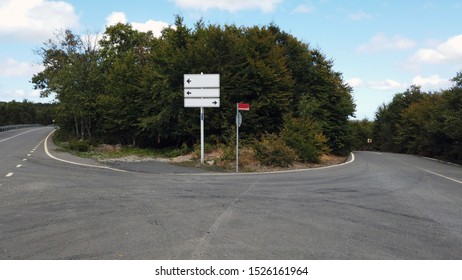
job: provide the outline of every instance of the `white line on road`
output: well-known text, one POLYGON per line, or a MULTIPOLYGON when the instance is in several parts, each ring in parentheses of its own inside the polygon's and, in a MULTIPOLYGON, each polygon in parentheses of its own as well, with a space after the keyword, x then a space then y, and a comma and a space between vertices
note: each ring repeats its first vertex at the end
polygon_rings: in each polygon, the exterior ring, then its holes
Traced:
POLYGON ((121 172, 127 172, 127 171, 119 169, 109 167, 105 166, 101 166, 86 164, 79 163, 66 160, 58 158, 52 155, 49 151, 47 145, 48 139, 54 132, 54 130, 45 138, 44 143, 44 149, 46 154, 51 158, 58 161, 64 162, 70 164, 88 167, 94 168, 105 169, 121 172))
POLYGON ((41 129, 43 128, 39 128, 35 129, 23 132, 24 133, 20 133, 14 136, 0 140, 0 142, 3 142, 17 137, 24 134, 37 130, 41 129))
POLYGON ((27 154, 27 157, 30 157, 31 155, 32 154, 27 154))
POLYGON ((8 175, 7 173, 5 177, 10 177, 15 173, 13 172, 9 172, 8 175))
POLYGON ((445 176, 441 174, 437 173, 421 168, 418 168, 424 171, 440 177, 453 181, 457 183, 462 184, 462 181, 457 180, 453 178, 445 176))
MULTIPOLYGON (((350 159, 346 162, 340 164, 328 166, 319 167, 304 169, 286 170, 282 171, 264 172, 235 173, 193 173, 195 174, 189 173, 174 173, 177 175, 192 176, 199 176, 203 175, 210 176, 218 176, 251 175, 257 175, 274 174, 287 173, 308 171, 312 171, 324 169, 328 169, 338 167, 349 164, 355 161, 355 155, 351 151, 350 155, 350 159)), ((79 163, 66 160, 58 158, 54 156, 49 152, 47 143, 49 138, 54 132, 54 130, 48 134, 44 141, 44 149, 47 156, 55 160, 75 165, 102 169, 106 169, 121 172, 128 172, 130 171, 118 169, 105 166, 101 166, 86 164, 79 163)))
POLYGON ((17 168, 21 168, 22 166, 23 165, 19 164, 15 167, 17 168))

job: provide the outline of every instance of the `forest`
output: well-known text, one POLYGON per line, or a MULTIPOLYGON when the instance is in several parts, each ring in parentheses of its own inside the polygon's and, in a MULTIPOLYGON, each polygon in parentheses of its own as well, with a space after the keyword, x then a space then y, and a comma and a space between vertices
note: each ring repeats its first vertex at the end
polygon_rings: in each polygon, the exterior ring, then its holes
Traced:
POLYGON ((34 75, 32 79, 35 89, 40 90, 42 96, 55 95, 57 102, 54 118, 61 129, 74 137, 93 143, 108 143, 155 148, 187 145, 192 146, 199 141, 199 108, 183 108, 183 74, 220 73, 221 108, 205 109, 205 128, 206 142, 232 144, 235 138, 235 108, 237 102, 249 103, 252 109, 244 114, 244 121, 239 132, 244 141, 279 141, 283 147, 294 151, 302 161, 317 161, 321 153, 328 152, 345 156, 351 149, 351 127, 348 120, 355 113, 355 105, 351 94, 352 88, 342 80, 342 74, 333 70, 333 61, 329 59, 318 49, 314 49, 274 25, 246 27, 206 24, 201 19, 191 28, 185 25, 182 18, 177 15, 174 25, 163 30, 161 37, 157 38, 150 32, 135 31, 130 24, 119 24, 107 27, 100 41, 96 42, 67 30, 59 32, 37 51, 45 67, 43 71, 34 75))
POLYGON ((104 143, 153 148, 194 146, 199 140, 199 109, 183 107, 183 74, 220 73, 221 108, 207 108, 205 115, 207 143, 234 146, 235 132, 235 103, 240 102, 250 103, 252 109, 244 114, 244 122, 240 129, 243 142, 253 144, 257 158, 271 165, 288 165, 295 159, 305 162, 317 162, 323 153, 345 155, 352 150, 374 150, 422 155, 462 163, 462 71, 455 75, 452 88, 425 93, 419 86, 412 86, 404 92, 396 94, 392 101, 379 107, 373 120, 352 120, 355 110, 351 87, 343 81, 342 74, 333 70, 333 62, 318 49, 314 49, 274 25, 248 27, 208 25, 199 20, 192 29, 185 25, 182 18, 177 16, 174 25, 164 30, 158 39, 151 33, 134 30, 129 24, 119 24, 107 27, 100 41, 65 30, 58 32, 37 51, 45 67, 43 71, 31 77, 34 88, 40 90, 43 97, 55 95, 55 104, 36 104, 26 101, 0 102, 0 125, 28 123, 50 124, 54 121, 68 137, 94 144, 104 143))
POLYGON ((373 147, 378 150, 401 153, 406 153, 438 158, 455 162, 462 163, 462 72, 458 72, 452 80, 455 84, 449 89, 432 92, 423 92, 419 86, 412 86, 404 92, 396 94, 391 102, 378 108, 372 128, 373 147))
POLYGON ((24 100, 21 102, 14 101, 6 102, 0 102, 0 126, 12 125, 21 124, 33 124, 48 125, 53 124, 54 104, 49 104, 35 103, 24 100))

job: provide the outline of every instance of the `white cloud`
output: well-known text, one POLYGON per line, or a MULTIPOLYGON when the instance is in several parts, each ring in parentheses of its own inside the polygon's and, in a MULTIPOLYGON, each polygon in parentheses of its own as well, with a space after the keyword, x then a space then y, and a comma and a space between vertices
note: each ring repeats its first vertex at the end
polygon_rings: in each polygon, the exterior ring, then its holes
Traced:
POLYGON ((302 5, 297 6, 292 12, 292 13, 297 14, 308 14, 313 12, 314 11, 314 7, 307 5, 302 4, 302 5))
POLYGON ((415 44, 415 42, 405 37, 400 35, 396 35, 390 38, 386 34, 380 33, 374 36, 370 39, 368 43, 362 45, 357 48, 357 51, 362 53, 367 52, 376 52, 388 50, 403 50, 412 48, 415 44))
POLYGON ((444 79, 442 78, 438 75, 433 75, 429 77, 423 77, 419 75, 419 76, 414 77, 412 81, 414 85, 419 85, 425 90, 436 90, 449 87, 451 83, 448 79, 444 79))
POLYGON ((268 13, 274 11, 275 7, 284 0, 173 0, 174 3, 179 7, 183 9, 189 9, 205 11, 213 9, 226 10, 224 11, 235 12, 245 10, 249 10, 258 9, 263 12, 268 13))
POLYGON ((162 30, 169 27, 170 26, 168 23, 160 21, 148 20, 148 21, 144 23, 140 23, 134 22, 132 24, 133 28, 139 31, 143 32, 152 31, 154 36, 159 38, 162 34, 162 30))
POLYGON ((21 99, 31 99, 31 98, 35 99, 40 98, 40 91, 38 90, 33 90, 27 91, 23 89, 17 89, 19 90, 15 90, 13 94, 16 98, 21 99))
POLYGON ((434 48, 423 48, 418 50, 411 58, 411 62, 422 63, 455 63, 457 64, 462 63, 462 34, 455 36, 451 37, 444 42, 439 44, 434 48))
POLYGON ((16 89, 12 90, 2 90, 2 92, 0 92, 0 100, 10 101, 13 100, 21 100, 25 99, 37 101, 40 101, 40 91, 38 90, 31 90, 27 91, 23 89, 16 89))
POLYGON ((362 79, 358 78, 354 78, 350 79, 346 81, 351 87, 356 88, 362 86, 364 82, 363 81, 362 79))
POLYGON ((9 58, 4 61, 0 62, 0 77, 30 77, 34 74, 38 72, 43 70, 43 66, 42 65, 23 62, 19 62, 11 58, 9 58))
POLYGON ((53 32, 58 29, 75 28, 79 26, 79 17, 75 14, 74 7, 70 4, 63 1, 35 0, 2 0, 0 6, 0 37, 12 37, 18 39, 29 41, 40 41, 48 39, 53 36, 53 32))
POLYGON ((359 12, 355 13, 349 15, 349 18, 356 21, 365 20, 373 19, 371 15, 366 13, 362 11, 359 12))
MULTIPOLYGON (((149 20, 144 23, 132 22, 131 24, 133 28, 134 29, 139 31, 142 32, 152 31, 154 36, 156 37, 160 37, 161 35, 162 30, 169 27, 170 26, 168 23, 160 21, 149 20)), ((118 23, 126 24, 128 21, 127 17, 126 17, 125 13, 121 12, 114 12, 106 18, 106 25, 109 26, 114 25, 118 23)))
POLYGON ((112 12, 106 19, 106 26, 110 26, 115 25, 119 23, 125 24, 127 23, 127 19, 125 13, 121 12, 112 12))
POLYGON ((406 87, 406 85, 401 83, 400 82, 389 79, 387 79, 383 81, 369 81, 367 84, 369 88, 376 90, 381 90, 385 91, 390 90, 395 90, 402 89, 406 87))

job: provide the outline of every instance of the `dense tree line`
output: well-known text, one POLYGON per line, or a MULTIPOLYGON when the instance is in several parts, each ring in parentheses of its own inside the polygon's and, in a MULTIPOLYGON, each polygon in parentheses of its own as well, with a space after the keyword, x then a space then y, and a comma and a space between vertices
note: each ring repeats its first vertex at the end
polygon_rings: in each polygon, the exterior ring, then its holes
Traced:
POLYGON ((353 150, 372 150, 374 147, 374 141, 372 138, 373 134, 374 122, 366 118, 362 120, 350 120, 350 124, 352 132, 351 145, 353 150))
POLYGON ((53 118, 53 109, 54 105, 52 104, 33 103, 26 100, 22 102, 13 101, 9 102, 0 102, 0 126, 12 125, 21 124, 37 124, 48 125, 52 124, 53 118))
POLYGON ((383 151, 415 154, 440 158, 461 163, 462 159, 462 72, 459 72, 453 80, 455 84, 452 88, 435 92, 423 92, 419 86, 413 86, 402 93, 396 94, 390 103, 382 105, 376 112, 373 131, 374 147, 383 151))
POLYGON ((329 149, 338 154, 346 154, 350 149, 350 128, 347 117, 354 115, 355 107, 351 94, 352 89, 342 80, 341 74, 333 70, 333 62, 325 57, 319 50, 312 48, 274 25, 247 27, 208 25, 199 20, 192 29, 186 26, 181 17, 177 17, 174 25, 164 30, 161 37, 156 39, 151 32, 139 32, 126 23, 107 27, 99 44, 93 44, 68 30, 62 32, 48 42, 38 52, 46 69, 32 77, 32 81, 45 97, 54 93, 58 102, 56 120, 62 129, 72 133, 77 137, 99 142, 128 144, 148 147, 191 145, 197 142, 199 137, 199 109, 183 108, 183 73, 219 73, 221 77, 221 108, 205 110, 206 134, 210 141, 220 143, 232 141, 235 128, 235 104, 242 101, 251 104, 251 111, 244 113, 244 123, 241 128, 242 137, 259 138, 269 133, 281 134, 285 120, 308 120, 313 127, 318 128, 329 149))

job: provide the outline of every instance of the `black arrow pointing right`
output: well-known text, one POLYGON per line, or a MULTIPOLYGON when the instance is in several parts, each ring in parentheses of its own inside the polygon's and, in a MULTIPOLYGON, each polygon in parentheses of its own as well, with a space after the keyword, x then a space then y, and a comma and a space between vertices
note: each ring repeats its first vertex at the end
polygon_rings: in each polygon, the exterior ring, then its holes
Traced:
POLYGON ((215 101, 211 102, 215 105, 217 104, 217 101, 215 101))

